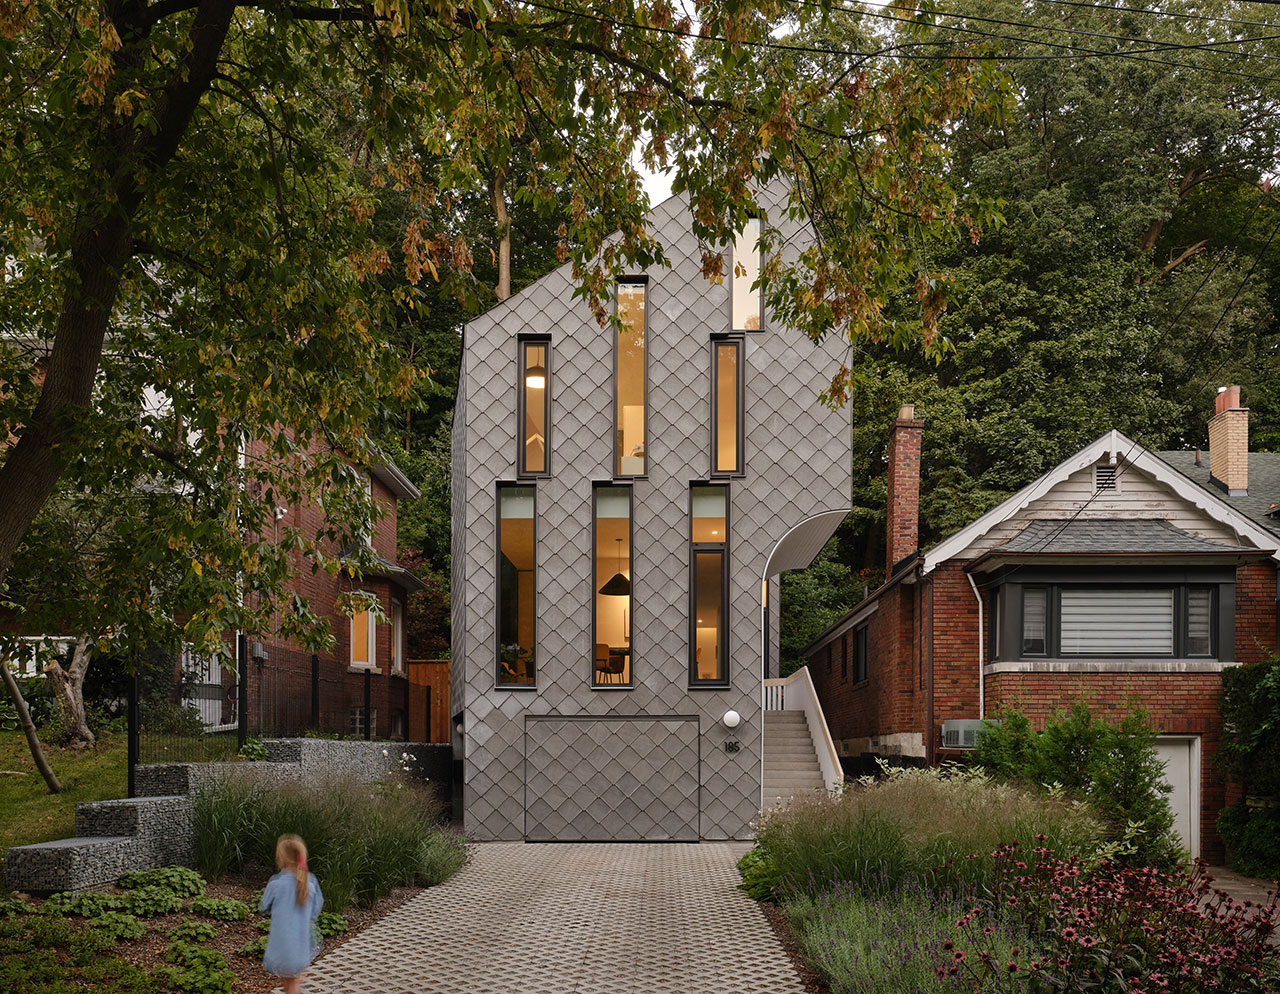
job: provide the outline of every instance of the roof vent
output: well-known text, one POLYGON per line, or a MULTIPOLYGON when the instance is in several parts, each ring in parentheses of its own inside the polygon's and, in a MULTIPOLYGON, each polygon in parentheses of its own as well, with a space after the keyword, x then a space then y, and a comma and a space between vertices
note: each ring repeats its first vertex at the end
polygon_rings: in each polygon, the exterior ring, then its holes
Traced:
POLYGON ((1095 466, 1095 484, 1094 488, 1097 493, 1120 493, 1120 466, 1106 463, 1100 463, 1095 466))
MULTIPOLYGON (((983 731, 984 721, 979 719, 954 719, 944 721, 942 725, 943 748, 950 749, 976 749, 977 741, 983 731)), ((997 720, 991 724, 1000 724, 997 720)))

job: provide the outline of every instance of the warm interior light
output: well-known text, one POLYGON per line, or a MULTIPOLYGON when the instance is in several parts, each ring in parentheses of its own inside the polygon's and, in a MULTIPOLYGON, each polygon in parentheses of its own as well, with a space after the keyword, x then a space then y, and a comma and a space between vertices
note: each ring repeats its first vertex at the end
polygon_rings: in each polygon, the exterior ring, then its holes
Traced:
POLYGON ((545 389, 545 368, 540 365, 535 365, 528 369, 526 375, 526 384, 529 389, 545 389))

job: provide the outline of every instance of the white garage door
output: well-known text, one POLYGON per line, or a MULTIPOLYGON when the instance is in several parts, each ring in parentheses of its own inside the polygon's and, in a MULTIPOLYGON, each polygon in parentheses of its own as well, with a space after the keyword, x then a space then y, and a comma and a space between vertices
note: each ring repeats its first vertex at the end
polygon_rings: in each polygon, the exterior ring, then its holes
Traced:
POLYGON ((1174 817, 1174 829, 1193 857, 1199 856, 1200 769, 1199 756, 1199 738, 1195 736, 1160 736, 1156 741, 1157 754, 1165 766, 1165 782, 1172 788, 1168 798, 1174 817))

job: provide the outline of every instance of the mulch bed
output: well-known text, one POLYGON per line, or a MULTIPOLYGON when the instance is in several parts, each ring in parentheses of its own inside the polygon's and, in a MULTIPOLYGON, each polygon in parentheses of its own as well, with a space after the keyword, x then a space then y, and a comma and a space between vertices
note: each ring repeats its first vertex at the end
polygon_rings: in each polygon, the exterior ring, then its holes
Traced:
MULTIPOLYGON (((205 896, 215 898, 234 898, 250 905, 255 910, 247 922, 215 921, 185 912, 145 919, 148 930, 140 939, 119 943, 114 953, 148 972, 165 962, 164 955, 169 943, 164 934, 186 919, 213 923, 219 930, 217 937, 206 945, 223 953, 236 977, 235 991, 250 994, 268 994, 279 986, 279 981, 262 970, 260 955, 250 957, 238 954, 239 949, 266 934, 253 924, 270 918, 256 913, 255 897, 271 874, 265 872, 232 876, 206 886, 205 896)), ((342 912, 348 924, 348 932, 324 940, 324 952, 330 951, 421 892, 422 887, 405 887, 396 889, 370 906, 349 908, 342 912)))
POLYGON ((799 945, 792 931, 785 914, 778 904, 767 901, 757 902, 775 934, 789 956, 806 992, 813 994, 831 994, 830 988, 821 976, 811 969, 801 953, 799 945))

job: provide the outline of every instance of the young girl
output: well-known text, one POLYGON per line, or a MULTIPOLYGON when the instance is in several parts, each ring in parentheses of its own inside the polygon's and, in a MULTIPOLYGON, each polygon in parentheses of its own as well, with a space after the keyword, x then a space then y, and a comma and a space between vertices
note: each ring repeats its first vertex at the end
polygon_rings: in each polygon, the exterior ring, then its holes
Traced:
POLYGON ((281 871, 270 879, 265 888, 260 904, 260 911, 271 913, 271 925, 264 957, 264 970, 282 979, 285 994, 299 994, 306 970, 321 947, 312 924, 323 907, 323 897, 316 879, 307 869, 307 848, 298 835, 284 835, 279 838, 276 850, 276 862, 281 871))

